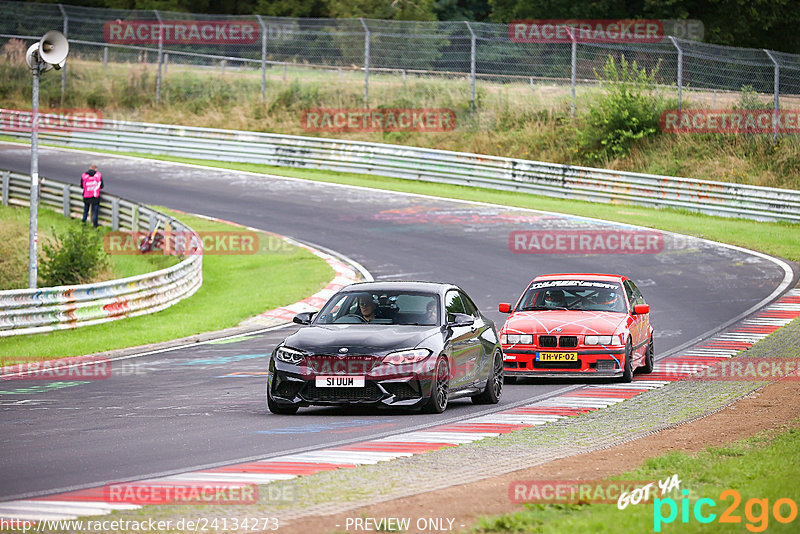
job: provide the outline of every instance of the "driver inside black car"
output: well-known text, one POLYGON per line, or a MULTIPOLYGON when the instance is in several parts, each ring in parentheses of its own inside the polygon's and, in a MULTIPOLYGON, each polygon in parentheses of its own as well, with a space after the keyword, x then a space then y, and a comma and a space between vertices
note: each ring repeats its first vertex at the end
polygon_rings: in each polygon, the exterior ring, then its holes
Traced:
POLYGON ((358 310, 361 316, 366 322, 370 322, 375 319, 375 315, 377 310, 377 303, 373 300, 371 296, 367 294, 363 294, 358 297, 358 310))

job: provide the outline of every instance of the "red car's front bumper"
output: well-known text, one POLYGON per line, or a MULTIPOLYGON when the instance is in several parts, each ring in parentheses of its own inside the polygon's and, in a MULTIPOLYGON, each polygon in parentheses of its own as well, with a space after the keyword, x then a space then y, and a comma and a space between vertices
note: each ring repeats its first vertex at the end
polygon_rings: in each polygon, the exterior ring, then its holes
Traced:
POLYGON ((569 350, 557 349, 521 348, 517 345, 503 345, 505 375, 511 377, 539 377, 544 376, 569 378, 574 377, 598 376, 609 377, 622 376, 624 369, 625 348, 608 349, 601 347, 589 349, 575 349, 569 350), (573 361, 544 361, 539 357, 539 353, 577 353, 577 358, 573 361))

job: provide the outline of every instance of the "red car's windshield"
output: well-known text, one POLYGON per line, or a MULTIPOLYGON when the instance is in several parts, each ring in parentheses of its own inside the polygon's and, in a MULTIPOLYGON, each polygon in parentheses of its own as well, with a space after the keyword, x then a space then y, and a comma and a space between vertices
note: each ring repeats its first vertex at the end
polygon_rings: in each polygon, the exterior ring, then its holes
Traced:
POLYGON ((619 284, 611 282, 563 280, 550 280, 546 281, 532 282, 524 294, 518 306, 516 311, 553 310, 574 310, 615 312, 626 313, 627 309, 623 290, 619 284))

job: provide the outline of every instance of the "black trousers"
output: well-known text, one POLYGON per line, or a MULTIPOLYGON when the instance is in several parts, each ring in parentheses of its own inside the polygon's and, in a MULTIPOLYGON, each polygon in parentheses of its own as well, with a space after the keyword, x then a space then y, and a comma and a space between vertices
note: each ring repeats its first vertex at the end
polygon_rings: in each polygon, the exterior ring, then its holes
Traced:
POLYGON ((97 228, 98 224, 99 208, 99 198, 84 198, 84 208, 83 213, 82 222, 85 223, 90 209, 91 207, 92 215, 92 221, 93 227, 97 228))

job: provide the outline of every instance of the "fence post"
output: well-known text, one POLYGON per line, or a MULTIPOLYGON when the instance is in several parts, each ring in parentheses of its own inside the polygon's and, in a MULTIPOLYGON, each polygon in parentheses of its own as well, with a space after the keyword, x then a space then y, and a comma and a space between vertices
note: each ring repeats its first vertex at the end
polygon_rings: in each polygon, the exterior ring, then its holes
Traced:
POLYGON ((103 48, 103 67, 105 68, 107 67, 108 59, 108 48, 107 46, 103 48))
POLYGON ((168 53, 164 53, 164 62, 163 60, 164 67, 163 67, 165 75, 167 73, 169 60, 169 55, 168 53))
POLYGON ((70 218, 71 210, 71 195, 70 186, 65 184, 62 188, 62 206, 63 214, 65 218, 70 218))
POLYGON ((160 101, 162 78, 163 45, 163 29, 162 20, 158 10, 153 10, 158 21, 159 25, 158 55, 158 63, 156 87, 156 103, 158 104, 160 101))
POLYGON ((679 113, 682 109, 682 92, 683 70, 683 52, 677 41, 677 39, 673 36, 668 36, 673 45, 676 49, 678 53, 677 70, 678 103, 679 113))
POLYGON ((470 104, 473 111, 475 110, 475 94, 476 72, 476 36, 471 27, 469 21, 464 21, 470 33, 471 46, 470 69, 470 79, 471 99, 470 104))
POLYGON ((119 216, 120 200, 116 197, 111 197, 112 212, 111 216, 112 220, 112 230, 116 232, 119 228, 119 216))
POLYGON ((774 78, 773 82, 774 86, 774 99, 773 107, 774 105, 773 118, 773 138, 778 138, 778 125, 779 103, 780 79, 780 68, 779 64, 771 52, 765 48, 764 51, 774 65, 774 78))
POLYGON ((365 49, 364 60, 365 81, 364 90, 364 107, 368 109, 369 89, 369 77, 370 55, 370 39, 371 35, 369 29, 362 18, 359 19, 365 31, 365 38, 364 51, 365 49))
POLYGON ((571 107, 570 114, 571 118, 574 118, 576 106, 576 89, 577 67, 577 41, 574 34, 574 28, 570 27, 569 28, 571 43, 571 107))
POLYGON ((226 59, 222 59, 221 62, 221 75, 223 75, 224 77, 226 65, 227 61, 226 59))
POLYGON ((2 205, 8 206, 9 202, 10 173, 11 172, 7 170, 3 172, 2 179, 2 205))
POLYGON ((139 209, 138 204, 133 204, 131 210, 131 230, 135 232, 139 232, 139 209))
MULTIPOLYGON (((63 106, 64 102, 66 81, 66 74, 67 68, 65 63, 61 70, 61 105, 63 106)), ((61 12, 63 19, 63 32, 64 36, 68 38, 68 16, 62 4, 59 3, 58 6, 61 12)))
POLYGON ((265 99, 266 81, 266 65, 267 43, 267 29, 260 14, 256 16, 262 31, 261 56, 261 97, 263 101, 265 99))

